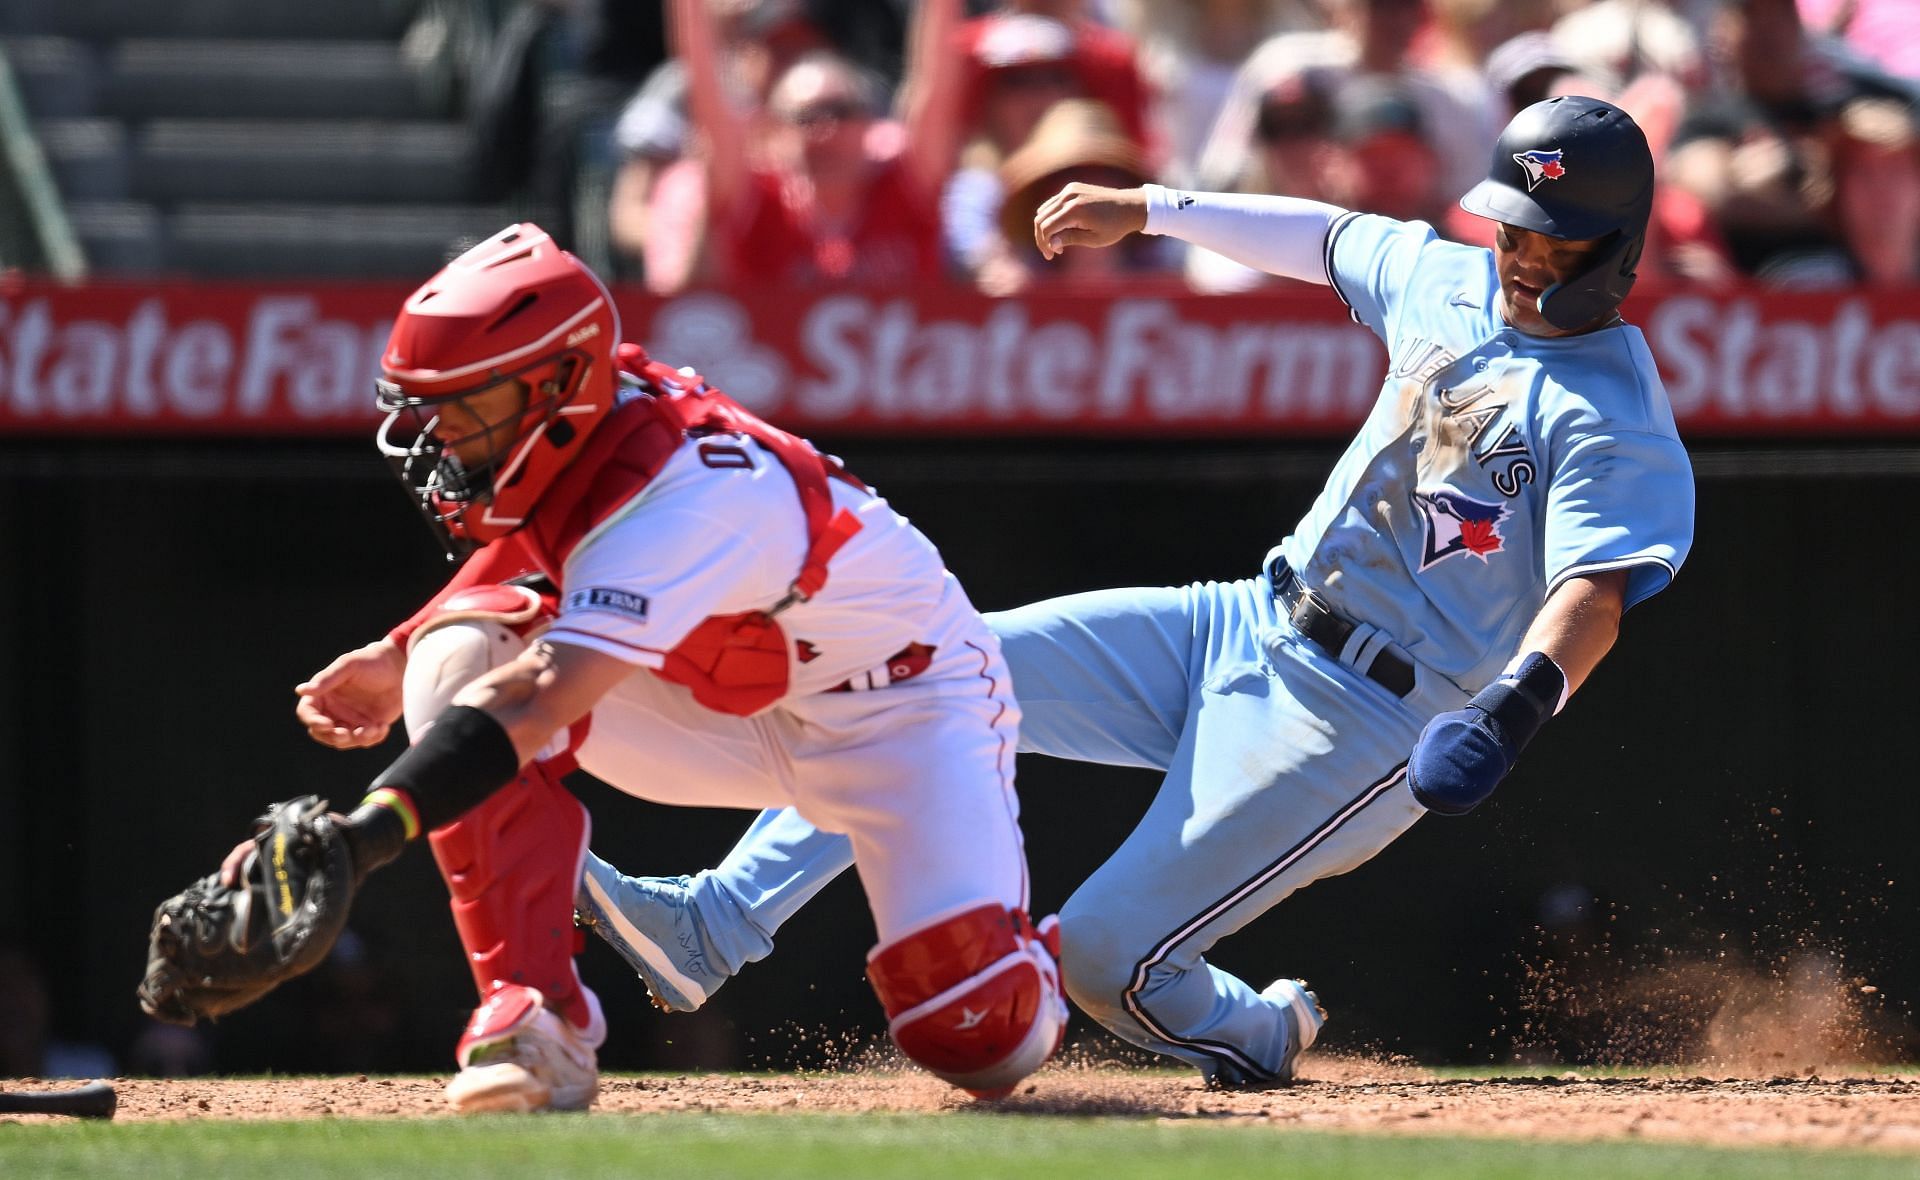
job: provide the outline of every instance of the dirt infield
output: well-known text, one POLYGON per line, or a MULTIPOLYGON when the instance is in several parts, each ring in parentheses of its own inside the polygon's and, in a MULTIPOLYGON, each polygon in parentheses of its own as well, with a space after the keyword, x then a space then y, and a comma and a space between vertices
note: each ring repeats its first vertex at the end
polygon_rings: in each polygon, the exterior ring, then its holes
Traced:
MULTIPOLYGON (((1183 1074, 1105 1066, 1051 1066, 996 1108, 1017 1115, 1110 1115, 1259 1124, 1304 1129, 1566 1140, 1639 1139, 1743 1146, 1789 1145, 1920 1154, 1920 1079, 1900 1076, 1733 1078, 1666 1076, 1579 1078, 1575 1075, 1463 1079, 1438 1078, 1417 1069, 1340 1059, 1308 1057, 1299 1084, 1258 1094, 1212 1091, 1183 1074)), ((609 1077, 595 1109, 600 1115, 678 1112, 941 1112, 974 1105, 925 1075, 879 1068, 842 1073, 609 1077)), ((119 1120, 373 1118, 448 1116, 442 1093, 446 1078, 346 1078, 119 1080, 119 1120)), ((4 1083, 6 1089, 57 1088, 73 1083, 36 1083, 29 1079, 4 1083)))

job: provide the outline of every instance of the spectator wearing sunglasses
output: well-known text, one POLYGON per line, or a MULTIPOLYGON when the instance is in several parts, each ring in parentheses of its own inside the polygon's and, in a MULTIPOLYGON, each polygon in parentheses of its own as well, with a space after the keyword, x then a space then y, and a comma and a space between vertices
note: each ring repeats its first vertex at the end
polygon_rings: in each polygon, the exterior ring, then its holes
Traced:
MULTIPOLYGON (((757 136, 728 100, 720 82, 718 41, 711 10, 702 0, 672 0, 674 46, 689 74, 689 109, 702 142, 698 168, 661 179, 684 187, 674 204, 693 213, 654 227, 696 243, 672 273, 649 272, 649 286, 666 294, 698 282, 799 284, 849 282, 892 284, 935 278, 942 272, 937 195, 952 147, 939 136, 917 134, 884 117, 885 89, 873 75, 831 51, 809 52, 781 73, 768 92, 763 134, 757 136)), ((954 0, 929 0, 928 8, 949 5, 954 0)))
MULTIPOLYGON (((689 80, 685 62, 676 55, 657 66, 620 110, 611 130, 609 145, 615 157, 609 193, 608 238, 621 275, 673 287, 683 285, 694 254, 704 195, 699 161, 687 157, 696 147, 688 101, 689 80)), ((760 137, 767 116, 765 101, 774 82, 802 57, 833 46, 799 0, 708 0, 716 48, 716 75, 748 136, 760 137)))

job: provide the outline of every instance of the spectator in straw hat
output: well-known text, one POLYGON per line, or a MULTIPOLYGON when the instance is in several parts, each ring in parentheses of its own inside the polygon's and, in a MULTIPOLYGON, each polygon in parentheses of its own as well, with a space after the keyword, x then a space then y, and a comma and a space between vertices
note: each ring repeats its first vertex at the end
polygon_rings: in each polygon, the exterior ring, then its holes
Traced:
POLYGON ((973 274, 1003 251, 997 219, 1004 195, 998 173, 1000 165, 1026 142, 1047 111, 1062 100, 1085 97, 1105 102, 1130 140, 1146 144, 1146 88, 1134 60, 1132 42, 1116 31, 1087 20, 1080 4, 1063 0, 1023 0, 969 21, 958 22, 944 43, 958 67, 952 112, 960 165, 948 179, 942 197, 942 222, 948 256, 957 270, 973 274))
POLYGON ((942 231, 947 252, 956 269, 970 274, 1002 252, 997 216, 1005 194, 999 178, 999 165, 1026 141, 1047 111, 1060 101, 1088 95, 1086 80, 1077 65, 1075 33, 1063 22, 1038 14, 1002 14, 979 19, 955 30, 954 42, 967 58, 956 112, 961 149, 958 167, 947 180, 942 197, 942 231))
MULTIPOLYGON (((1166 256, 1144 241, 1148 249, 1126 253, 1089 265, 1061 266, 1058 260, 1042 272, 1030 240, 1034 213, 1046 198, 1072 180, 1108 186, 1135 186, 1150 181, 1151 174, 1140 146, 1125 134, 1108 106, 1092 99, 1072 99, 1052 106, 1026 142, 1000 165, 999 178, 1006 194, 998 216, 1001 232, 998 247, 973 274, 979 286, 990 295, 1009 295, 1021 289, 1038 273, 1052 279, 1095 280, 1128 272, 1166 267, 1166 256)), ((1081 251, 1083 258, 1113 252, 1081 251)))

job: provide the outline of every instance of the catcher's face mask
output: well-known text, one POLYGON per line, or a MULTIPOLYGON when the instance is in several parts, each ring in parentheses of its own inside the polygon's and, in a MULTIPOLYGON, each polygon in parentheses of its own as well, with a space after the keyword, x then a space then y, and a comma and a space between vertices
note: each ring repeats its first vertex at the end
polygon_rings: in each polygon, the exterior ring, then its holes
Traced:
POLYGON ((571 353, 467 390, 423 396, 411 396, 399 383, 384 379, 376 383, 376 401, 387 416, 376 438, 379 449, 455 560, 491 538, 486 524, 504 525, 508 522, 480 520, 496 502, 496 489, 513 488, 526 478, 529 464, 540 457, 537 447, 544 442, 548 451, 572 442, 577 431, 560 413, 590 361, 584 354, 571 353))

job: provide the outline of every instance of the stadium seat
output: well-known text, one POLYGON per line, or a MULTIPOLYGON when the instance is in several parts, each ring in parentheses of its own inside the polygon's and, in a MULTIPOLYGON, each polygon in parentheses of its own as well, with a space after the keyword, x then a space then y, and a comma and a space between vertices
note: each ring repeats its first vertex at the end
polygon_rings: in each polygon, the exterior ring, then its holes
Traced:
POLYGON ((246 38, 397 38, 418 6, 411 0, 327 0, 323 3, 292 3, 282 0, 172 0, 158 4, 150 0, 9 0, 0 6, 0 34, 43 33, 105 41, 131 37, 246 38))
POLYGON ((200 119, 151 121, 136 137, 133 158, 135 195, 155 201, 303 201, 451 203, 461 201, 467 190, 467 134, 460 125, 369 120, 289 121, 200 119))
POLYGON ((82 116, 94 113, 101 66, 97 48, 72 38, 51 36, 29 36, 0 39, 0 54, 5 54, 27 109, 40 119, 82 116))
POLYGON ((418 0, 329 0, 321 4, 223 0, 0 0, 0 43, 92 273, 99 276, 168 274, 234 277, 410 277, 435 268, 463 241, 482 237, 527 211, 507 211, 486 197, 475 182, 473 136, 456 101, 464 89, 440 75, 469 68, 485 40, 482 7, 451 56, 410 61, 401 42, 421 10, 418 0))
POLYGON ((130 119, 181 118, 229 118, 242 114, 250 118, 311 118, 320 111, 334 118, 420 118, 425 112, 419 90, 392 41, 252 41, 137 39, 118 42, 108 55, 108 80, 102 95, 103 111, 130 119))
POLYGON ((168 270, 164 223, 158 211, 148 204, 128 201, 72 200, 67 205, 68 217, 90 265, 99 274, 128 277, 160 275, 168 270))
POLYGON ((117 120, 98 117, 44 119, 37 124, 37 134, 60 191, 69 200, 120 200, 129 197, 129 150, 125 126, 117 120))
POLYGON ((406 278, 432 271, 514 218, 505 210, 489 206, 261 204, 185 204, 169 216, 166 229, 170 261, 178 268, 194 274, 267 277, 406 278))

